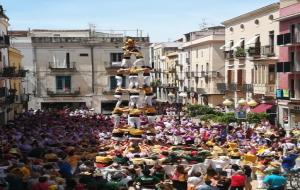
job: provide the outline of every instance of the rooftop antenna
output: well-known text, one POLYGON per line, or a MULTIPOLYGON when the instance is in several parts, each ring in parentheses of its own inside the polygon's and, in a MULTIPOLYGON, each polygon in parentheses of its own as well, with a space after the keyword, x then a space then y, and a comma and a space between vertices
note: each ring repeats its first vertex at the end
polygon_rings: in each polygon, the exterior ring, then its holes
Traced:
POLYGON ((89 23, 90 34, 91 36, 95 36, 96 26, 95 24, 91 23, 89 23))
POLYGON ((204 17, 199 25, 201 31, 202 30, 208 27, 206 26, 208 25, 205 18, 204 17))

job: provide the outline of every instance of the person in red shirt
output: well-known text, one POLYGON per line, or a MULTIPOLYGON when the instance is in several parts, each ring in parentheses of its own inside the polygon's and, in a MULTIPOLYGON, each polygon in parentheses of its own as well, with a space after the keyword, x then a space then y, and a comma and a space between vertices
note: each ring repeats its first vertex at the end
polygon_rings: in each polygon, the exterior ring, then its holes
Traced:
POLYGON ((39 178, 39 182, 35 184, 32 186, 32 190, 49 190, 48 178, 44 176, 43 176, 39 178))
POLYGON ((231 181, 231 190, 243 190, 245 186, 246 182, 246 177, 242 171, 241 170, 237 171, 233 176, 232 174, 231 181))

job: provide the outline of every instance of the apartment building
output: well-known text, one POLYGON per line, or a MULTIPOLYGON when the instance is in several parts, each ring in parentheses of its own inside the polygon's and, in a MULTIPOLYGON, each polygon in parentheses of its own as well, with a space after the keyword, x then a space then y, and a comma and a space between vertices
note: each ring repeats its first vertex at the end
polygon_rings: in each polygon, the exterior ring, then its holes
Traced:
MULTIPOLYGON (((86 30, 41 30, 19 31, 10 31, 14 38, 13 43, 21 50, 27 65, 32 72, 32 78, 27 79, 28 91, 31 95, 30 102, 30 108, 39 109, 54 108, 52 107, 60 108, 67 106, 76 108, 83 107, 94 108, 96 112, 107 114, 111 112, 116 102, 113 93, 116 86, 116 81, 115 77, 118 67, 115 66, 122 61, 122 52, 123 42, 126 37, 122 34, 111 34, 99 32, 90 29, 86 30)), ((143 53, 147 64, 149 59, 149 37, 133 37, 143 53)), ((124 80, 124 87, 126 87, 128 82, 124 80)))
MULTIPOLYGON (((225 92, 227 98, 232 99, 232 100, 237 108, 239 100, 244 99, 247 101, 253 99, 257 102, 264 100, 271 104, 275 104, 275 95, 276 77, 275 66, 278 59, 278 49, 276 45, 276 36, 279 31, 279 24, 276 20, 279 16, 279 3, 274 3, 231 19, 227 20, 222 23, 225 27, 225 45, 220 48, 224 51, 225 63, 225 83, 218 84, 218 89, 225 92)), ((264 112, 271 108, 268 104, 260 110, 264 112)))
POLYGON ((178 61, 178 53, 180 48, 182 44, 181 42, 165 42, 163 43, 152 44, 151 46, 151 50, 152 54, 151 55, 152 64, 154 69, 154 77, 153 75, 154 80, 153 83, 156 90, 157 101, 160 102, 167 102, 168 100, 168 95, 170 92, 175 94, 176 96, 177 88, 175 78, 176 65, 178 61))
POLYGON ((279 123, 286 128, 287 132, 291 129, 296 127, 300 128, 300 0, 280 0, 280 9, 279 11, 280 15, 278 19, 279 27, 279 33, 277 36, 277 44, 279 47, 279 60, 276 66, 278 78, 278 84, 276 92, 276 96, 278 100, 278 105, 279 123))
POLYGON ((184 91, 188 92, 188 102, 193 104, 197 104, 208 105, 212 107, 219 105, 223 102, 223 92, 218 90, 216 84, 224 82, 224 59, 223 52, 220 48, 224 45, 225 41, 225 28, 222 26, 211 27, 202 29, 202 30, 185 34, 183 40, 184 43, 182 47, 185 55, 185 63, 181 63, 183 64, 185 69, 184 71, 185 76, 181 78, 184 79, 184 91))
POLYGON ((8 114, 7 119, 10 120, 14 120, 15 117, 22 112, 24 108, 27 109, 28 95, 26 95, 22 85, 22 82, 26 76, 27 72, 22 66, 21 61, 22 63, 23 54, 22 56, 21 51, 11 46, 11 47, 8 48, 9 62, 9 66, 4 68, 7 72, 9 71, 11 76, 9 78, 9 87, 10 85, 9 93, 14 94, 14 101, 12 97, 11 101, 13 103, 8 105, 8 114))
POLYGON ((23 107, 19 107, 15 104, 22 102, 19 98, 22 93, 20 88, 20 84, 21 78, 25 76, 26 72, 21 68, 19 64, 22 57, 19 51, 11 47, 10 42, 10 37, 8 33, 7 29, 9 25, 9 19, 5 13, 3 8, 4 7, 0 6, 0 125, 3 125, 7 123, 7 121, 14 119, 15 113, 19 113, 23 107))

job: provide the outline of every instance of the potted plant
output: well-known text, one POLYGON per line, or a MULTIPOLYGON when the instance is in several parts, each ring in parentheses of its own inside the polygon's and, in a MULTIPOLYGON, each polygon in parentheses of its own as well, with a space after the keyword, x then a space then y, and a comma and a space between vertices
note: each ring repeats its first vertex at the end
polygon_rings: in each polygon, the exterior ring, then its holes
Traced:
POLYGON ((241 57, 245 57, 246 53, 245 55, 245 49, 240 47, 239 47, 236 49, 235 56, 240 58, 241 57))

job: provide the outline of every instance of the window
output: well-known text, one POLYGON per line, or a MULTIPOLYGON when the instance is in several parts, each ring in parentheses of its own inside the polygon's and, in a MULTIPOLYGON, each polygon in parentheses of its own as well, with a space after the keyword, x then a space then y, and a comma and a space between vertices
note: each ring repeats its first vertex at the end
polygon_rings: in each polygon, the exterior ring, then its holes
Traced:
POLYGON ((111 60, 111 62, 121 62, 123 57, 123 53, 112 53, 110 54, 111 60))
POLYGON ((274 47, 274 43, 275 45, 274 40, 274 31, 270 31, 269 34, 269 45, 272 47, 274 47))
POLYGON ((269 75, 267 76, 269 76, 268 81, 269 84, 275 84, 276 80, 275 65, 269 65, 269 69, 268 67, 269 71, 269 75))
MULTIPOLYGON (((109 81, 110 79, 110 90, 115 90, 117 87, 117 81, 115 77, 116 76, 110 76, 109 81)), ((127 77, 123 76, 122 85, 123 88, 127 87, 126 86, 126 78, 127 77)))
POLYGON ((53 63, 52 67, 55 68, 69 68, 70 66, 70 53, 66 53, 65 51, 57 51, 53 52, 53 60, 52 65, 53 63))
POLYGON ((274 20, 274 16, 273 15, 269 15, 269 20, 273 21, 274 20))
POLYGON ((88 53, 80 53, 80 56, 88 56, 88 53))
POLYGON ((203 57, 203 50, 201 50, 201 57, 203 57))
POLYGON ((56 90, 61 91, 70 91, 71 89, 71 76, 56 76, 56 90))
POLYGON ((70 54, 68 53, 66 53, 66 67, 69 68, 70 68, 70 54))
POLYGON ((196 58, 198 58, 198 51, 200 50, 196 49, 196 58))
POLYGON ((230 29, 229 29, 232 33, 234 31, 233 27, 230 27, 230 29))
POLYGON ((244 24, 241 24, 240 27, 243 31, 244 28, 244 24))
POLYGON ((253 22, 257 25, 259 25, 259 20, 257 19, 253 22))

